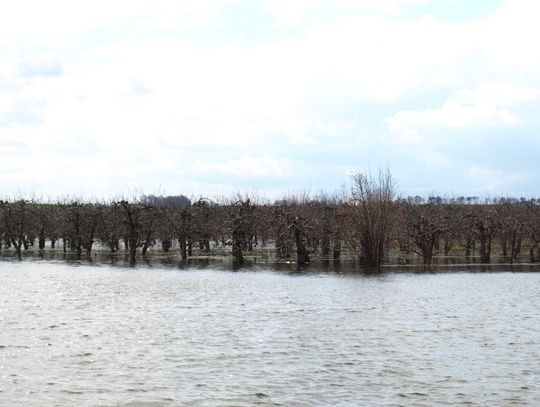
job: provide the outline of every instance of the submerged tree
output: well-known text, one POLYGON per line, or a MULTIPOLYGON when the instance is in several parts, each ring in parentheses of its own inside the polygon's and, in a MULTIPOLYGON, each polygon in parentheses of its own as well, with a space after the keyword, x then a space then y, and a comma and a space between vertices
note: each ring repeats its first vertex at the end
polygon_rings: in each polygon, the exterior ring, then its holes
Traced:
POLYGON ((293 218, 292 209, 290 203, 285 200, 275 202, 275 203, 272 209, 273 227, 272 226, 277 259, 289 259, 293 253, 294 241, 294 237, 292 236, 292 232, 289 226, 291 223, 293 218))
POLYGON ((231 240, 228 242, 232 247, 233 264, 237 266, 242 266, 245 261, 243 255, 243 250, 247 247, 249 242, 254 235, 255 207, 250 197, 245 197, 239 196, 236 201, 226 205, 228 215, 225 221, 225 228, 230 234, 231 240))
POLYGON ((14 247, 17 254, 20 258, 23 247, 26 251, 29 245, 28 242, 28 235, 30 228, 29 213, 28 208, 31 202, 21 199, 15 202, 1 201, 0 199, 0 214, 6 242, 7 242, 14 247))
POLYGON ((352 184, 344 210, 349 222, 345 232, 347 241, 364 265, 370 268, 379 268, 383 261, 385 244, 389 236, 394 194, 394 182, 389 170, 380 169, 376 175, 357 173, 352 175, 352 184))
POLYGON ((524 212, 523 217, 523 225, 526 236, 530 239, 529 252, 529 259, 532 264, 540 258, 540 202, 536 203, 531 200, 526 203, 523 208, 524 212))
POLYGON ((206 256, 223 252, 229 246, 235 265, 243 264, 246 251, 253 253, 258 245, 274 251, 277 258, 307 264, 317 256, 326 261, 339 258, 342 251, 355 254, 362 264, 371 268, 380 268, 387 249, 400 250, 406 255, 416 253, 422 257, 425 266, 429 268, 435 253, 458 254, 460 249, 467 256, 479 254, 481 263, 489 263, 493 253, 508 255, 513 262, 521 251, 528 251, 530 261, 538 261, 540 253, 540 200, 503 198, 480 201, 478 197, 462 197, 447 199, 436 196, 424 198, 418 196, 407 199, 395 199, 393 180, 388 170, 380 170, 374 174, 353 174, 351 188, 342 195, 320 195, 312 199, 306 193, 287 196, 271 203, 240 195, 217 202, 202 198, 193 203, 183 195, 163 196, 148 195, 133 201, 121 200, 114 202, 84 202, 80 200, 57 202, 40 202, 24 199, 0 201, 0 250, 14 251, 19 257, 23 251, 37 249, 42 256, 47 242, 53 250, 57 241, 62 241, 64 252, 70 251, 78 255, 93 252, 96 242, 102 243, 97 248, 118 252, 123 246, 132 262, 138 253, 144 256, 153 245, 166 252, 177 250, 185 262, 192 254, 192 250, 206 256))
POLYGON ((439 202, 433 200, 429 200, 425 203, 417 203, 413 200, 399 201, 399 206, 402 215, 401 218, 402 223, 400 229, 404 232, 400 234, 400 238, 406 240, 400 243, 405 246, 410 250, 419 254, 423 260, 423 264, 425 268, 430 268, 438 239, 447 229, 447 220, 443 205, 439 202))
POLYGON ((310 229, 305 219, 301 217, 297 216, 292 219, 292 222, 289 227, 292 231, 294 238, 296 248, 297 260, 297 265, 305 265, 309 264, 310 260, 310 255, 313 250, 308 250, 308 230, 310 229))
POLYGON ((491 262, 492 242, 497 232, 501 228, 501 223, 496 209, 491 205, 471 205, 469 208, 469 213, 465 216, 469 223, 468 227, 480 244, 480 262, 486 264, 491 262))
POLYGON ((146 239, 145 227, 148 220, 148 217, 143 216, 152 208, 150 206, 139 203, 133 203, 126 200, 122 200, 113 203, 116 214, 123 220, 124 228, 124 241, 130 257, 130 262, 134 263, 135 261, 137 249, 141 244, 141 239, 146 239))

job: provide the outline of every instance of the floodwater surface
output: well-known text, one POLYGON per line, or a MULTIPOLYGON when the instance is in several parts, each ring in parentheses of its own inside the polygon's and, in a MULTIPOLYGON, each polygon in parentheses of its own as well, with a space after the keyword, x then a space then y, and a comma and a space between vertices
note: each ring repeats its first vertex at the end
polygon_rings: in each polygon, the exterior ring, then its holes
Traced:
POLYGON ((482 273, 458 272, 434 274, 393 273, 380 276, 342 275, 325 272, 297 274, 258 269, 233 272, 208 268, 180 270, 153 268, 128 268, 25 261, 0 263, 0 406, 243 406, 264 405, 301 406, 324 405, 363 406, 431 406, 436 405, 513 406, 540 406, 540 273, 482 273))

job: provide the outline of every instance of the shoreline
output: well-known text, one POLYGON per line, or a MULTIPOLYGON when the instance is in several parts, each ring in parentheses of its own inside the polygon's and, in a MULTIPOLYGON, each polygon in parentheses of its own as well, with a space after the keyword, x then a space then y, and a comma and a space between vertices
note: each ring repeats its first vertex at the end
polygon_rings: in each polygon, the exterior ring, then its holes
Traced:
POLYGON ((232 271, 256 269, 280 271, 289 271, 311 273, 327 272, 366 275, 409 273, 439 273, 460 271, 467 272, 540 272, 540 263, 520 262, 509 262, 505 256, 493 256, 493 262, 486 264, 476 261, 479 257, 472 257, 468 259, 462 256, 444 256, 434 257, 430 268, 425 268, 420 258, 409 258, 407 263, 402 262, 403 258, 390 257, 388 263, 382 264, 379 269, 371 269, 361 265, 353 256, 345 256, 339 260, 317 257, 313 257, 309 264, 298 265, 295 259, 278 259, 272 254, 245 254, 245 264, 241 266, 234 265, 233 258, 229 255, 218 254, 210 255, 194 255, 183 261, 178 253, 172 252, 165 253, 157 251, 137 256, 134 262, 129 253, 123 252, 110 253, 106 250, 94 250, 91 255, 79 255, 69 252, 65 253, 60 249, 33 250, 29 249, 18 258, 16 251, 0 251, 0 263, 36 261, 35 262, 47 261, 69 264, 83 264, 101 266, 113 266, 134 268, 143 267, 160 267, 174 269, 197 268, 213 268, 232 271))

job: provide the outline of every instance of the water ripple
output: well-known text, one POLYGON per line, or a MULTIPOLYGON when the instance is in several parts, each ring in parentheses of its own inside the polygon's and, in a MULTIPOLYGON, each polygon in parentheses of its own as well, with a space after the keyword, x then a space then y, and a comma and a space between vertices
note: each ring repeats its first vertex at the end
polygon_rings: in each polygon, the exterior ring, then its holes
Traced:
POLYGON ((331 275, 290 275, 265 271, 232 273, 212 270, 124 270, 26 262, 17 264, 0 262, 0 404, 12 406, 204 406, 332 406, 336 405, 407 406, 459 405, 482 406, 534 406, 540 403, 540 275, 503 273, 396 274, 378 278, 331 275))

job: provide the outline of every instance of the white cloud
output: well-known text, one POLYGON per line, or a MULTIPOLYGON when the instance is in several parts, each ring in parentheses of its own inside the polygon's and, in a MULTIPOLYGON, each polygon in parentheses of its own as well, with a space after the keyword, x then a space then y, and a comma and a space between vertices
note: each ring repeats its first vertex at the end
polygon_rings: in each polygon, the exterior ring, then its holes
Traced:
POLYGON ((511 111, 510 108, 520 104, 536 100, 538 96, 538 91, 529 87, 516 85, 508 82, 482 84, 475 88, 458 91, 447 100, 442 107, 423 110, 422 111, 410 110, 400 111, 387 121, 391 128, 398 129, 399 128, 412 134, 416 131, 407 127, 414 126, 435 126, 465 128, 479 126, 511 125, 520 121, 519 116, 511 111))
POLYGON ((330 10, 336 13, 348 13, 352 12, 359 13, 372 13, 399 14, 405 6, 418 6, 428 4, 431 0, 330 0, 264 0, 263 5, 264 9, 273 15, 278 26, 286 26, 298 24, 308 14, 315 11, 324 12, 330 10))
POLYGON ((54 76, 61 75, 63 71, 61 63, 58 59, 54 58, 48 58, 46 59, 28 60, 24 60, 19 64, 18 68, 21 75, 25 77, 54 76))
POLYGON ((406 6, 418 6, 427 4, 432 0, 379 0, 375 1, 371 0, 336 0, 337 4, 349 10, 382 12, 387 13, 398 13, 406 6))
POLYGON ((266 0, 263 4, 264 9, 274 16, 277 25, 284 26, 297 24, 305 14, 321 5, 322 1, 318 0, 297 0, 293 1, 285 0, 266 0))
POLYGON ((36 126, 42 123, 41 115, 39 111, 41 106, 35 103, 28 103, 24 101, 15 100, 13 104, 5 109, 0 109, 0 127, 9 127, 19 125, 23 126, 28 125, 36 126))
POLYGON ((500 82, 496 83, 487 83, 479 85, 477 88, 470 90, 468 89, 457 92, 454 98, 457 103, 466 106, 478 106, 482 105, 501 106, 511 106, 535 100, 538 95, 538 91, 525 86, 516 85, 509 82, 500 82))
POLYGON ((537 40, 540 36, 540 27, 536 17, 540 12, 540 2, 533 0, 508 0, 489 17, 475 24, 475 37, 478 42, 478 48, 482 56, 491 64, 485 68, 489 73, 500 72, 507 74, 519 74, 527 76, 533 74, 535 78, 539 78, 540 60, 540 55, 533 50, 537 47, 537 40))
POLYGON ((131 23, 143 29, 154 28, 161 28, 160 22, 168 21, 169 28, 173 19, 182 23, 175 27, 183 29, 206 20, 212 7, 222 4, 231 2, 235 0, 157 0, 151 3, 145 0, 118 1, 96 0, 89 2, 78 3, 68 0, 52 0, 45 2, 37 0, 19 0, 4 8, 0 16, 0 42, 14 46, 20 42, 30 42, 38 44, 72 45, 82 37, 94 34, 92 30, 110 30, 119 29, 122 23, 131 23))
POLYGON ((527 180, 527 174, 520 171, 497 170, 474 166, 468 169, 470 175, 477 183, 484 193, 503 194, 508 190, 522 183, 527 180))
MULTIPOLYGON (((252 176, 292 175, 296 163, 287 158, 291 147, 325 146, 345 156, 343 166, 359 165, 352 160, 370 159, 384 161, 404 143, 424 145, 424 126, 478 128, 487 125, 507 126, 521 120, 520 104, 536 101, 540 80, 540 56, 534 51, 540 27, 535 20, 537 3, 529 0, 509 0, 494 15, 464 23, 444 23, 432 17, 394 19, 405 6, 427 3, 416 0, 265 1, 260 3, 283 25, 299 24, 304 35, 286 39, 286 30, 279 30, 279 41, 270 30, 247 46, 227 35, 227 20, 222 31, 214 24, 223 19, 219 7, 235 2, 242 8, 242 0, 191 1, 161 0, 151 3, 141 0, 128 3, 99 0, 88 5, 56 0, 45 2, 22 0, 11 5, 0 15, 0 109, 0 147, 4 153, 2 141, 21 142, 19 158, 31 163, 18 170, 18 179, 29 179, 48 161, 51 172, 69 174, 74 161, 80 165, 73 178, 89 174, 108 177, 111 187, 116 176, 124 184, 153 173, 153 181, 166 174, 186 184, 209 169, 237 176, 249 168, 252 176), (399 112, 387 121, 395 137, 390 144, 380 141, 380 124, 391 107, 399 112), (365 129, 373 129, 369 143, 370 158, 350 150, 360 138, 368 139, 365 129), (331 4, 335 15, 314 23, 304 17, 331 4), (202 152, 205 148, 224 151, 214 163, 202 152), (412 100, 435 108, 414 111, 407 104, 412 100), (441 105, 434 102, 443 94, 452 96, 441 105), (101 164, 110 169, 96 171, 92 167, 101 164), (183 35, 189 27, 204 28, 183 35), (42 76, 55 72, 63 75, 42 76), (77 161, 69 157, 78 153, 77 161)), ((44 188, 54 180, 53 176, 44 175, 44 188)), ((84 181, 99 189, 99 182, 91 183, 88 175, 84 181)), ((301 159, 307 162, 317 160, 307 154, 301 159)))
POLYGON ((227 160, 222 162, 216 161, 196 161, 194 165, 195 171, 204 172, 217 172, 245 177, 279 177, 288 175, 288 164, 282 160, 274 158, 268 155, 257 156, 245 155, 239 158, 227 160))

